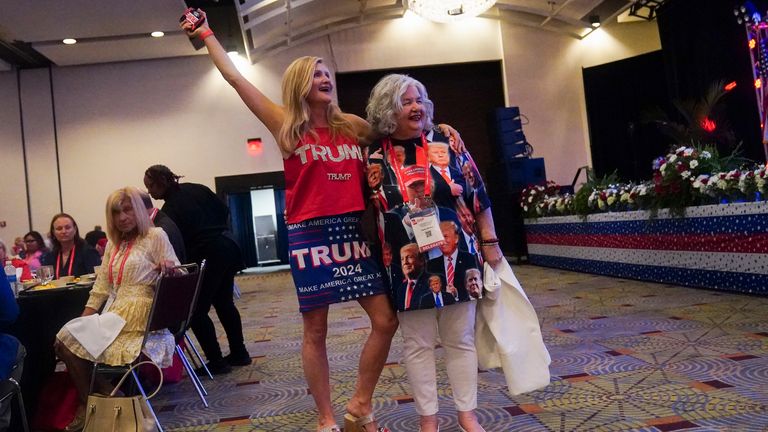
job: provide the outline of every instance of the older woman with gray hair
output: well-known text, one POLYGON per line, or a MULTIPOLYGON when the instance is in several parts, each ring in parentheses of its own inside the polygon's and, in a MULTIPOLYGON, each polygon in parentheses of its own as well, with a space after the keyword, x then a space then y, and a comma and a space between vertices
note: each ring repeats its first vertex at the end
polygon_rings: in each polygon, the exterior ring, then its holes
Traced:
POLYGON ((426 264, 423 272, 392 280, 391 294, 398 313, 404 344, 404 361, 417 411, 420 415, 419 430, 425 432, 439 431, 435 355, 438 336, 444 349, 447 372, 453 392, 460 430, 467 432, 483 432, 475 413, 477 405, 477 355, 475 350, 474 327, 477 302, 469 294, 465 275, 481 267, 482 260, 497 262, 503 258, 497 241, 488 197, 474 161, 465 149, 457 148, 450 138, 432 130, 433 106, 422 83, 406 75, 392 74, 381 79, 373 89, 367 107, 367 118, 376 131, 384 136, 368 148, 367 161, 369 167, 379 163, 384 174, 380 187, 397 204, 386 209, 379 207, 379 223, 383 241, 391 245, 392 262, 402 262, 404 270, 413 257, 399 255, 406 245, 416 249, 426 264), (447 293, 455 293, 455 302, 439 306, 433 302, 418 302, 421 287, 419 282, 433 275, 445 280, 447 293), (480 250, 470 248, 463 236, 457 234, 455 227, 461 225, 457 212, 458 207, 472 210, 471 220, 480 236, 480 250), (472 189, 466 186, 465 173, 470 173, 475 179, 472 189), (474 200, 478 205, 466 205, 474 200))

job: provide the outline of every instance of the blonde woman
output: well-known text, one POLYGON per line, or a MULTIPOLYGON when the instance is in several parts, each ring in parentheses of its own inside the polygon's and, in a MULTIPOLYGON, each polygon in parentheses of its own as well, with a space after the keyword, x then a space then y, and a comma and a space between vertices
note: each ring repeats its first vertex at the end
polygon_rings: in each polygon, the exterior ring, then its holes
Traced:
MULTIPOLYGON (((160 274, 179 264, 168 238, 162 229, 153 227, 141 199, 139 189, 127 187, 113 192, 106 201, 107 234, 109 241, 105 251, 104 264, 100 266, 91 294, 81 317, 70 321, 59 331, 55 345, 56 353, 65 363, 78 391, 80 402, 76 417, 66 430, 74 432, 83 428, 85 403, 88 395, 92 362, 120 365, 131 363, 139 356, 144 333, 153 299, 155 282, 160 274)), ((171 365, 174 349, 174 338, 167 329, 163 331, 154 332, 148 337, 143 352, 162 368, 171 365)), ((96 390, 101 392, 112 391, 106 382, 96 381, 96 390)))

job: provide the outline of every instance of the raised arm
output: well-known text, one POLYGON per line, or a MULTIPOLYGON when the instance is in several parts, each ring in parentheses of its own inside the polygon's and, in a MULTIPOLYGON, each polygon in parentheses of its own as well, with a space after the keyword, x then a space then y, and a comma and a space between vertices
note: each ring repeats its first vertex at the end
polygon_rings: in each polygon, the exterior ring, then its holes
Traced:
POLYGON ((283 107, 275 103, 267 97, 250 82, 239 72, 214 34, 207 24, 207 21, 195 30, 191 31, 192 25, 185 21, 180 25, 190 38, 202 38, 211 59, 223 77, 236 91, 246 105, 269 130, 276 139, 284 119, 284 111, 283 107))

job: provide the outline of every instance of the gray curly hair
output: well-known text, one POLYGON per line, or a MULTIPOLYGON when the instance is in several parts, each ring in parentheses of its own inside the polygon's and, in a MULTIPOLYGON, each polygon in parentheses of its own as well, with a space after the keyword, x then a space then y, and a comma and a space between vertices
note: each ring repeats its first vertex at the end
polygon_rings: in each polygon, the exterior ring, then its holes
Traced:
POLYGON ((374 87, 369 98, 366 109, 367 119, 375 131, 384 135, 391 135, 397 128, 397 115, 403 108, 401 101, 401 97, 407 90, 409 86, 414 86, 421 96, 425 113, 424 126, 425 130, 431 129, 434 110, 434 106, 427 93, 425 86, 417 80, 407 75, 399 74, 389 74, 381 79, 374 87))

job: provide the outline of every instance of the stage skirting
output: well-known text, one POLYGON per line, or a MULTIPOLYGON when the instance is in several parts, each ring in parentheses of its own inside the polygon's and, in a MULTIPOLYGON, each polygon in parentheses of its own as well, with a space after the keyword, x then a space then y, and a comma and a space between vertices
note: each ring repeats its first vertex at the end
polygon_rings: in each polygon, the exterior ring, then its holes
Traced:
POLYGON ((652 220, 648 211, 640 211, 594 214, 585 220, 577 216, 546 217, 525 220, 529 263, 537 265, 617 277, 754 294, 768 295, 768 202, 713 205, 687 208, 685 217, 673 217, 664 209, 652 220))

